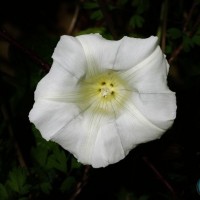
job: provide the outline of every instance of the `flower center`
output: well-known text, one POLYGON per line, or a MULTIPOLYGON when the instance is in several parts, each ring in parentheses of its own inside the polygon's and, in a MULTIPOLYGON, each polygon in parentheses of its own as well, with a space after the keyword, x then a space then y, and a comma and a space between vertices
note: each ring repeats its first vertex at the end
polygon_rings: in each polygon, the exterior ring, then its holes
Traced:
POLYGON ((106 81, 104 82, 102 82, 100 86, 99 91, 100 92, 102 97, 105 98, 109 97, 114 95, 114 89, 115 91, 114 86, 111 82, 109 85, 106 81))
POLYGON ((106 98, 108 95, 111 95, 111 90, 107 87, 103 87, 99 90, 101 90, 101 93, 102 97, 106 98))
POLYGON ((103 73, 99 73, 95 75, 88 77, 86 75, 86 78, 80 82, 80 88, 79 92, 80 96, 80 103, 79 105, 84 109, 91 107, 94 113, 102 113, 107 115, 115 113, 116 114, 123 106, 124 102, 128 99, 129 95, 130 88, 127 83, 123 80, 118 72, 109 70, 103 73))

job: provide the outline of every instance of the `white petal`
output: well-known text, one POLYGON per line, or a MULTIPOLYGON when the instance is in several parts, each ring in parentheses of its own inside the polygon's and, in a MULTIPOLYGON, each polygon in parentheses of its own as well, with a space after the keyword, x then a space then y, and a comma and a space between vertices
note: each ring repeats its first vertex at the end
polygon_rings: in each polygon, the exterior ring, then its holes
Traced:
POLYGON ((171 126, 176 116, 176 100, 175 93, 171 92, 167 93, 141 93, 135 93, 137 92, 133 93, 130 99, 130 100, 145 117, 154 124, 160 128, 166 130, 171 126))
POLYGON ((47 140, 51 139, 51 137, 63 128, 67 123, 78 115, 80 111, 79 110, 76 105, 67 103, 63 103, 59 102, 44 100, 37 100, 29 114, 29 119, 31 122, 35 124, 36 128, 40 131, 43 137, 47 140))
POLYGON ((116 59, 114 63, 114 69, 117 70, 126 70, 132 68, 134 68, 134 66, 141 62, 149 56, 155 49, 157 45, 157 42, 158 38, 153 36, 150 37, 145 39, 126 37, 124 37, 121 42, 120 46, 118 50, 116 59))
POLYGON ((88 113, 83 113, 71 121, 57 134, 51 139, 59 144, 65 149, 69 151, 74 154, 80 163, 92 165, 95 168, 104 167, 110 164, 117 162, 125 157, 121 142, 118 133, 117 129, 114 123, 110 123, 104 119, 98 124, 95 120, 99 120, 99 116, 94 116, 93 121, 88 115, 88 113), (104 121, 103 124, 105 125, 102 125, 102 121, 104 121))
POLYGON ((101 128, 96 141, 95 146, 93 153, 92 163, 93 167, 97 167, 96 168, 100 167, 104 167, 110 164, 116 163, 125 157, 125 155, 121 142, 118 129, 115 123, 116 122, 108 122, 101 126, 101 128))
POLYGON ((119 133, 124 151, 126 154, 137 145, 141 143, 143 143, 156 139, 160 138, 161 134, 162 136, 163 131, 158 129, 153 128, 150 126, 146 125, 143 123, 135 116, 130 112, 127 110, 121 115, 117 118, 116 123, 118 127, 119 133))
MULTIPOLYGON (((76 116, 65 124, 65 126, 56 134, 50 139, 53 141, 54 141, 60 145, 65 149, 72 153, 78 160, 80 158, 79 154, 81 154, 83 149, 82 150, 82 146, 79 145, 84 141, 84 134, 85 132, 82 121, 84 120, 83 116, 81 114, 76 116)), ((85 164, 87 164, 86 162, 85 164)), ((83 163, 84 165, 84 162, 83 163)))
POLYGON ((82 35, 77 37, 80 41, 83 47, 88 61, 88 65, 92 67, 95 65, 98 65, 105 69, 124 70, 129 69, 133 67, 151 54, 154 50, 157 44, 157 37, 152 36, 146 39, 140 39, 127 37, 123 37, 121 40, 115 41, 103 39, 101 35, 97 34, 91 34, 89 35, 82 35))
POLYGON ((90 34, 88 35, 81 35, 76 38, 81 42, 79 43, 81 43, 85 53, 87 61, 89 71, 91 74, 93 69, 95 68, 102 70, 99 68, 108 69, 112 69, 117 55, 119 54, 117 53, 120 46, 122 40, 116 41, 108 40, 104 39, 101 35, 97 34, 90 34))
POLYGON ((152 54, 140 63, 133 68, 122 73, 123 78, 127 80, 134 90, 139 92, 142 93, 149 93, 170 92, 167 85, 167 77, 169 66, 160 48, 161 47, 157 47, 152 54))
POLYGON ((66 98, 69 96, 69 92, 74 91, 76 87, 78 80, 78 79, 73 76, 66 71, 65 68, 61 67, 55 60, 48 74, 38 83, 35 93, 35 100, 37 100, 43 98, 48 99, 52 98, 56 99, 61 98, 66 98))
POLYGON ((64 35, 66 36, 62 36, 56 47, 54 52, 52 58, 68 71, 69 73, 78 78, 82 77, 85 73, 86 69, 85 71, 87 65, 85 55, 82 47, 79 41, 74 37, 64 35))
POLYGON ((56 134, 52 139, 54 141, 61 145, 63 148, 69 151, 74 154, 74 155, 78 160, 80 162, 84 164, 88 164, 92 165, 92 161, 91 160, 94 149, 95 141, 96 143, 97 136, 99 133, 99 125, 101 125, 97 122, 99 119, 98 115, 93 117, 87 111, 83 112, 68 123, 67 123, 65 127, 56 134))

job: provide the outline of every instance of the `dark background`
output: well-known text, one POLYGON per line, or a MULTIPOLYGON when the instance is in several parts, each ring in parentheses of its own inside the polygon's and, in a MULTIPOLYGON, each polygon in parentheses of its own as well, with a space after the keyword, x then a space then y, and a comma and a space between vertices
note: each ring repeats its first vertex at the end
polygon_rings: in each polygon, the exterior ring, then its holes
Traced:
POLYGON ((24 200, 51 199, 62 200, 66 199, 125 200, 198 200, 200 188, 200 156, 200 126, 199 122, 200 116, 200 26, 200 0, 176 0, 172 1, 168 0, 101 0, 97 1, 87 0, 78 1, 68 0, 37 0, 21 1, 2 0, 0 4, 0 126, 0 200, 24 200), (28 120, 28 114, 33 104, 33 94, 38 81, 47 73, 52 62, 51 55, 61 35, 65 34, 74 35, 97 32, 109 39, 119 39, 125 35, 136 37, 147 37, 151 35, 158 35, 160 39, 160 44, 171 66, 168 78, 168 82, 170 89, 176 92, 177 100, 177 117, 172 128, 167 131, 160 140, 142 144, 130 152, 126 158, 118 163, 102 169, 94 169, 77 163, 73 156, 54 143, 44 141, 38 132, 28 120))

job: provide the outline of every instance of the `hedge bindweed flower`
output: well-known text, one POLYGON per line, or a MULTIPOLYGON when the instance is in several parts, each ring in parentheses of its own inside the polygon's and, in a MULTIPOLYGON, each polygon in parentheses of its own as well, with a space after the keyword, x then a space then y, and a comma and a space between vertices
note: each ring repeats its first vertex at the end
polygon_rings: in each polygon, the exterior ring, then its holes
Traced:
POLYGON ((176 115, 176 104, 175 93, 170 91, 167 85, 167 77, 169 66, 160 48, 157 44, 157 37, 152 36, 146 39, 140 39, 125 37, 118 41, 112 41, 104 39, 98 34, 90 34, 76 37, 66 36, 62 36, 53 54, 53 64, 49 73, 39 82, 35 92, 35 103, 29 115, 30 121, 34 123, 45 139, 54 141, 73 154, 81 163, 91 165, 96 168, 103 167, 117 162, 125 157, 129 151, 141 143, 147 142, 159 138, 171 126, 176 115))

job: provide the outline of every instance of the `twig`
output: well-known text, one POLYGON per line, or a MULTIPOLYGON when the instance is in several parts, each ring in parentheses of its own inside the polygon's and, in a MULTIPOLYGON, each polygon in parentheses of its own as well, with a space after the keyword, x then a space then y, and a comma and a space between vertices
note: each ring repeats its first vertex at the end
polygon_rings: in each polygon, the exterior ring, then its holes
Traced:
POLYGON ((186 32, 187 30, 187 28, 193 13, 195 8, 198 4, 199 3, 193 3, 193 4, 186 19, 183 30, 183 32, 186 32))
POLYGON ((109 14, 109 12, 107 8, 107 5, 104 0, 98 0, 98 3, 102 12, 104 16, 108 27, 110 32, 111 32, 112 35, 114 39, 117 39, 117 33, 114 27, 114 24, 112 19, 109 14))
MULTIPOLYGON (((1 111, 5 121, 8 123, 8 131, 10 135, 10 137, 15 139, 12 125, 10 119, 10 117, 7 110, 5 105, 3 103, 1 106, 1 111)), ((18 142, 15 140, 14 143, 14 148, 15 148, 18 161, 21 167, 26 168, 27 168, 27 166, 24 158, 23 157, 22 153, 19 146, 18 142)))
POLYGON ((0 30, 0 37, 7 41, 12 45, 16 47, 16 48, 20 50, 30 58, 36 63, 40 65, 45 72, 48 72, 50 68, 50 65, 44 61, 34 52, 28 49, 14 39, 4 30, 0 30))
POLYGON ((165 0, 163 3, 162 8, 161 23, 162 23, 161 36, 161 48, 164 52, 165 49, 166 43, 166 32, 167 22, 168 6, 168 0, 165 0))
POLYGON ((146 165, 149 166, 150 169, 154 172, 156 176, 170 192, 173 196, 174 199, 177 199, 175 190, 173 188, 169 183, 156 168, 152 163, 152 161, 151 163, 147 157, 144 157, 142 158, 146 165))
POLYGON ((76 198, 81 192, 83 188, 87 183, 88 179, 88 175, 89 171, 91 168, 91 166, 87 165, 86 164, 83 174, 82 179, 76 184, 76 188, 74 193, 72 195, 69 200, 75 200, 76 198))
MULTIPOLYGON (((195 32, 196 30, 196 26, 197 28, 200 21, 200 18, 197 18, 197 19, 192 30, 190 31, 187 30, 188 26, 189 23, 193 14, 195 8, 198 4, 199 3, 194 3, 191 8, 189 12, 188 17, 187 17, 183 28, 183 32, 187 35, 191 37, 195 32)), ((179 45, 172 53, 168 61, 170 65, 175 59, 176 59, 181 52, 183 48, 183 43, 179 45)))
POLYGON ((73 32, 75 25, 76 24, 80 9, 80 5, 79 4, 75 7, 77 8, 75 9, 73 17, 70 24, 69 28, 67 32, 67 34, 71 35, 72 31, 73 32))
POLYGON ((174 60, 175 60, 182 50, 183 48, 183 44, 180 44, 172 53, 168 61, 170 65, 174 60))
POLYGON ((200 22, 200 15, 195 19, 197 19, 193 26, 192 31, 193 34, 199 26, 200 22))

